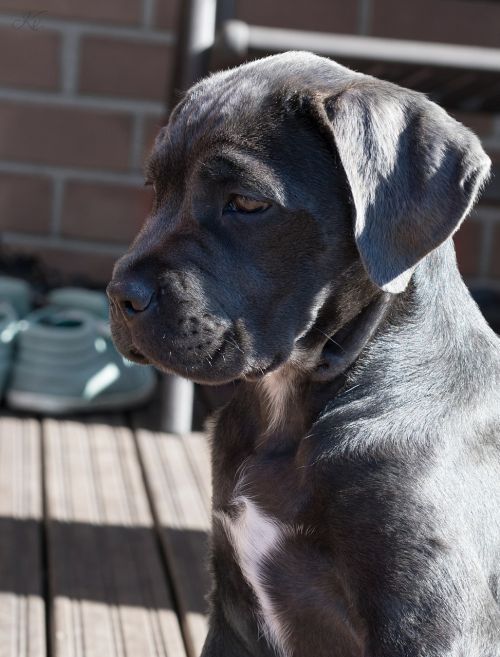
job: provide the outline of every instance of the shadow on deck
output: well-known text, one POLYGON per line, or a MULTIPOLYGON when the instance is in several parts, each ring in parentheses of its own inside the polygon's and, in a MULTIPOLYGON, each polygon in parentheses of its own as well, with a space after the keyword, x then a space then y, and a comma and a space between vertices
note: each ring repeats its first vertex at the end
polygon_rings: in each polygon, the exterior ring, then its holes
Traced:
POLYGON ((140 428, 134 417, 107 417, 61 420, 1 415, 0 420, 0 653, 9 657, 123 657, 195 657, 200 653, 206 632, 207 553, 210 506, 210 474, 208 449, 204 435, 198 432, 181 437, 140 428))

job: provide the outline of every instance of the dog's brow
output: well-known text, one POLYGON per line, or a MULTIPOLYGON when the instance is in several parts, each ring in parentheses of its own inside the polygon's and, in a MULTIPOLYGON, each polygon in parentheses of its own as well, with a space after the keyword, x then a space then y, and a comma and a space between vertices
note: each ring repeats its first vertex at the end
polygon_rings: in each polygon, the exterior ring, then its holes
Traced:
POLYGON ((203 173, 214 180, 234 181, 245 186, 250 186, 265 197, 272 199, 283 205, 285 198, 283 187, 268 167, 263 167, 262 162, 251 155, 240 153, 220 153, 208 159, 203 164, 203 173))

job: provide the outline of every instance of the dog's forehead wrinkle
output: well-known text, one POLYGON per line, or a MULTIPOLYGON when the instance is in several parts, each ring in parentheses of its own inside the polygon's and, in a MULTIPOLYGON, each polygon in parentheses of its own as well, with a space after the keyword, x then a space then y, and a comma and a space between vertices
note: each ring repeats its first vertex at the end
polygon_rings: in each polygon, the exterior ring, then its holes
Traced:
POLYGON ((177 135, 178 145, 174 148, 170 145, 156 149, 150 157, 147 168, 155 178, 162 178, 183 192, 183 194, 193 196, 197 188, 197 183, 204 179, 216 183, 230 183, 253 186, 255 191, 283 205, 290 201, 283 178, 275 163, 262 156, 261 147, 257 140, 250 141, 241 133, 229 134, 225 131, 213 133, 207 138, 204 130, 191 132, 186 139, 181 135, 177 135))
POLYGON ((208 80, 199 82, 200 89, 194 88, 193 92, 188 95, 181 109, 176 115, 175 120, 172 124, 172 132, 182 139, 185 144, 193 144, 205 140, 208 134, 212 138, 216 135, 229 134, 237 127, 233 117, 238 116, 238 125, 244 125, 243 118, 251 115, 257 120, 255 109, 261 105, 259 90, 247 80, 243 80, 235 86, 228 80, 221 80, 215 89, 207 84, 208 80))
POLYGON ((218 143, 199 161, 197 165, 201 171, 215 179, 233 178, 234 182, 244 185, 249 185, 264 196, 268 197, 283 205, 288 201, 286 190, 282 178, 269 163, 264 163, 255 151, 239 148, 232 144, 223 142, 219 147, 218 143))

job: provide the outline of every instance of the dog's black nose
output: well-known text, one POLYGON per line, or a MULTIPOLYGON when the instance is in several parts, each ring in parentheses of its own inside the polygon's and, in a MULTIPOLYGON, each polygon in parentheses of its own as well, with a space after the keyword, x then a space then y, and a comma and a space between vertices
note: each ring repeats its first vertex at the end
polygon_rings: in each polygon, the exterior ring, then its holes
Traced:
POLYGON ((155 291, 152 285, 144 280, 136 278, 130 280, 125 279, 110 282, 107 288, 107 293, 111 303, 117 305, 127 318, 132 318, 136 315, 145 311, 150 306, 155 295, 155 291))

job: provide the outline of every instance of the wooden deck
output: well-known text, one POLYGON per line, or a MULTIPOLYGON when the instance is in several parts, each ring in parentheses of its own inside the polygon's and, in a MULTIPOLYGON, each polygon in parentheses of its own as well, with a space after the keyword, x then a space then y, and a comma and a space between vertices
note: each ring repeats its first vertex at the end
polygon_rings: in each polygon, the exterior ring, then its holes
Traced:
POLYGON ((139 428, 134 418, 114 418, 62 420, 0 416, 0 657, 198 657, 206 632, 207 553, 210 495, 209 459, 206 439, 201 433, 180 437, 139 428))

